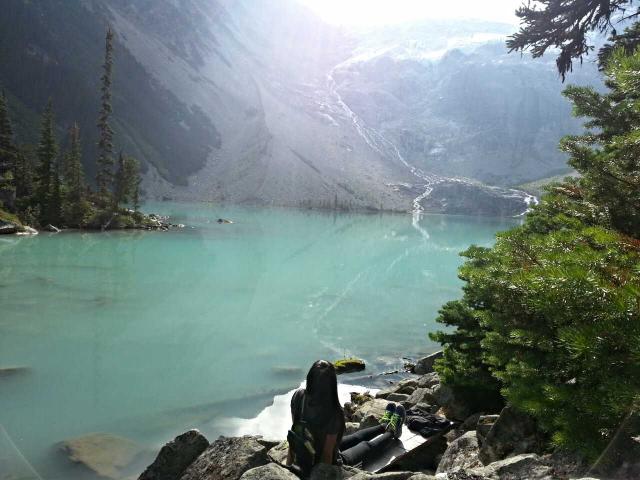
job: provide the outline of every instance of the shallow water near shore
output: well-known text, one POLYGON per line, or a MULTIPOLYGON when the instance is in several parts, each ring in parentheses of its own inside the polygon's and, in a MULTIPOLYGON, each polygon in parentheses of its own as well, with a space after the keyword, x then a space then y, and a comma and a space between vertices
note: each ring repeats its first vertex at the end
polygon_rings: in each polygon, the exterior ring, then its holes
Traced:
MULTIPOLYGON (((225 433, 222 418, 254 418, 276 396, 298 386, 313 360, 354 355, 366 360, 369 374, 402 367, 402 356, 416 357, 437 349, 427 338, 441 304, 459 297, 461 284, 455 273, 462 260, 457 254, 472 244, 491 245, 496 232, 516 224, 513 220, 426 215, 416 229, 409 214, 334 214, 285 209, 222 207, 203 204, 160 203, 144 206, 147 211, 171 216, 171 221, 188 227, 167 232, 126 232, 42 234, 33 238, 6 237, 0 240, 0 367, 25 366, 29 368, 0 378, 0 424, 6 431, 4 445, 10 445, 44 478, 91 478, 87 471, 71 464, 55 446, 60 441, 93 432, 105 432, 130 438, 147 450, 139 462, 144 463, 164 441, 193 426, 210 435, 225 433), (218 217, 231 218, 234 224, 216 224, 218 217)), ((367 383, 360 373, 345 377, 351 383, 367 383)))

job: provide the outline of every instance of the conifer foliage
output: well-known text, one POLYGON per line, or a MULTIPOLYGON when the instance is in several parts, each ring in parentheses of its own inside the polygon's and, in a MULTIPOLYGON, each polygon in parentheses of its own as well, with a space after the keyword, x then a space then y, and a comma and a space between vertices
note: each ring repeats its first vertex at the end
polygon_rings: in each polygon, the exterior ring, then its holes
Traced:
POLYGON ((630 53, 623 46, 613 45, 605 70, 609 93, 603 94, 587 87, 569 87, 564 94, 573 102, 575 114, 587 118, 585 134, 565 138, 560 146, 572 156, 569 162, 582 176, 551 187, 523 225, 499 235, 493 249, 473 247, 462 254, 468 258, 459 275, 466 281, 463 298, 444 307, 437 321, 454 328, 451 332, 438 332, 431 336, 444 344, 444 357, 436 367, 446 383, 461 388, 490 376, 492 385, 514 406, 535 416, 554 445, 573 449, 595 459, 613 439, 623 419, 640 408, 640 149, 640 81, 640 49, 630 53))
POLYGON ((15 183, 15 167, 17 151, 14 142, 14 138, 13 129, 10 121, 7 102, 4 92, 0 96, 0 208, 6 203, 8 207, 11 207, 15 201, 16 188, 15 183))
POLYGON ((114 35, 110 27, 107 31, 105 41, 105 56, 103 66, 103 74, 101 78, 101 108, 97 125, 99 129, 100 135, 98 146, 99 147, 98 168, 96 182, 98 190, 98 194, 106 204, 111 193, 113 178, 113 132, 110 122, 112 111, 112 107, 111 102, 112 98, 113 54, 113 41, 114 35))
POLYGON ((35 161, 31 158, 29 146, 16 147, 5 95, 0 96, 0 203, 0 207, 18 214, 24 221, 37 226, 53 225, 80 228, 99 228, 130 227, 145 219, 144 215, 121 208, 125 204, 133 204, 135 210, 139 209, 140 183, 139 163, 133 158, 121 153, 115 173, 113 160, 114 134, 110 124, 112 112, 111 106, 114 56, 113 52, 114 32, 109 28, 106 34, 101 93, 101 107, 98 122, 100 132, 99 155, 96 161, 97 176, 96 181, 97 191, 93 192, 85 179, 82 158, 82 150, 79 125, 74 124, 68 128, 67 151, 60 157, 52 98, 48 102, 42 116, 40 138, 36 151, 35 161))

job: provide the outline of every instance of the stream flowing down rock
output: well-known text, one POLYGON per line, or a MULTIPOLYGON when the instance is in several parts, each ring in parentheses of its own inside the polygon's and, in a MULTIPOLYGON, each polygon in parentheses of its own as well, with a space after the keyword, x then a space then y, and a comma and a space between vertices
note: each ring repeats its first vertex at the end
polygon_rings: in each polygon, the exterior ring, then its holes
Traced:
POLYGON ((132 463, 137 455, 143 450, 138 444, 126 438, 104 433, 95 433, 61 442, 61 448, 68 456, 71 461, 82 464, 100 476, 112 479, 120 479, 122 475, 122 470, 132 463))
POLYGON ((139 480, 174 480, 180 477, 187 467, 193 463, 198 457, 209 445, 208 441, 198 430, 191 430, 178 436, 173 440, 163 446, 153 463, 140 475, 139 480))
POLYGON ((267 447, 261 444, 256 437, 245 436, 232 438, 221 437, 210 445, 185 471, 180 480, 239 480, 246 471, 270 463, 267 454, 267 447))

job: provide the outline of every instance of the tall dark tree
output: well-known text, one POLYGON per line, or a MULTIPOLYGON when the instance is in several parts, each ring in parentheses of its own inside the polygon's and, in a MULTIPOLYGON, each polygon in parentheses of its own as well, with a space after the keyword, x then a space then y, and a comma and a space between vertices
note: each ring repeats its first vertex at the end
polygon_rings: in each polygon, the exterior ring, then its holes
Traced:
POLYGON ((117 208, 118 204, 128 203, 132 203, 136 210, 139 205, 139 188, 140 178, 138 161, 134 158, 126 156, 121 153, 118 159, 118 167, 116 173, 114 192, 114 200, 117 208))
POLYGON ((9 115, 6 97, 4 91, 0 97, 0 201, 8 208, 12 209, 15 201, 15 166, 17 150, 14 141, 14 134, 9 115))
POLYGON ((56 165, 58 153, 58 147, 54 131, 54 118, 52 100, 50 99, 43 114, 41 129, 41 136, 38 149, 37 185, 35 202, 39 209, 40 221, 43 224, 50 223, 55 220, 55 205, 52 206, 51 202, 55 187, 54 182, 54 176, 56 172, 56 165))
POLYGON ((556 62, 558 69, 564 80, 567 73, 572 70, 573 60, 581 59, 594 49, 587 35, 593 31, 604 33, 611 31, 615 33, 614 21, 637 17, 640 13, 637 0, 537 0, 531 1, 517 9, 516 14, 521 20, 521 29, 507 40, 507 45, 510 51, 521 51, 530 50, 534 58, 540 57, 551 48, 560 48, 556 62))
POLYGON ((20 148, 17 152, 14 170, 15 183, 16 187, 16 198, 23 203, 30 201, 30 197, 34 194, 34 178, 33 163, 28 152, 24 148, 20 148))
POLYGON ((69 143, 70 147, 64 158, 64 180, 66 192, 63 204, 63 217, 67 225, 75 227, 82 227, 85 225, 90 208, 86 198, 86 188, 82 160, 80 129, 76 123, 69 130, 69 143))
POLYGON ((96 180, 100 201, 106 205, 109 203, 113 181, 113 168, 114 164, 113 155, 113 131, 110 123, 112 112, 112 92, 113 60, 113 42, 114 36, 113 31, 109 28, 106 33, 105 46, 105 54, 103 66, 103 74, 101 78, 101 108, 97 125, 99 129, 99 154, 97 162, 97 176, 96 180))

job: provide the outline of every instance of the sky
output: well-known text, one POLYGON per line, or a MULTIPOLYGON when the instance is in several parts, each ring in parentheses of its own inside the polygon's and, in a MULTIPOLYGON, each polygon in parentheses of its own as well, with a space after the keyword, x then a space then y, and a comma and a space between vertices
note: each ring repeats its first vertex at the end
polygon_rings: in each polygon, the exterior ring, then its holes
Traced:
POLYGON ((443 0, 298 0, 312 9, 328 22, 338 25, 353 26, 370 26, 397 23, 408 21, 427 19, 453 19, 458 18, 488 20, 517 24, 517 18, 514 14, 515 9, 522 4, 524 0, 455 0, 451 1, 443 0))

